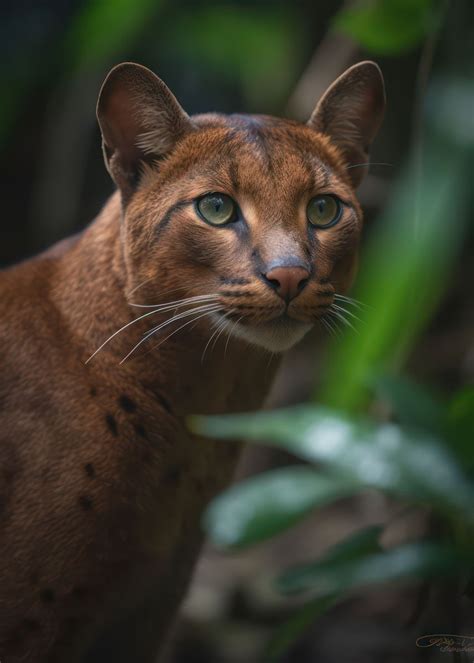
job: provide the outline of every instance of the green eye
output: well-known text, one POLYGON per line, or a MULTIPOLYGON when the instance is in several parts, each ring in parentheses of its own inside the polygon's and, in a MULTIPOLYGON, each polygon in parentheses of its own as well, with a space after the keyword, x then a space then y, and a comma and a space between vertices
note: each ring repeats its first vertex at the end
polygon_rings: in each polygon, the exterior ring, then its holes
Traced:
POLYGON ((235 220, 237 210, 237 206, 233 199, 225 194, 216 193, 212 193, 204 196, 197 201, 197 209, 200 216, 207 222, 213 225, 222 225, 235 220))
POLYGON ((338 222, 342 211, 342 206, 340 202, 336 197, 329 195, 320 195, 313 198, 309 203, 307 209, 307 216, 309 221, 313 226, 321 228, 326 228, 330 227, 338 222))

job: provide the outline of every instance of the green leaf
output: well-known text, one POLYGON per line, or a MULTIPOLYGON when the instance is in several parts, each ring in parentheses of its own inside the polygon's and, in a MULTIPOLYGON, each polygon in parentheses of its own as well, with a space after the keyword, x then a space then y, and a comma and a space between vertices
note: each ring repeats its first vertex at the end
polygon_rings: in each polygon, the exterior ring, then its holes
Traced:
POLYGON ((381 535, 383 531, 383 526, 379 525, 374 525, 355 532, 342 541, 334 545, 330 551, 329 556, 332 561, 342 562, 371 553, 379 552, 382 550, 379 541, 381 535))
POLYGON ((163 0, 98 0, 89 0, 76 16, 66 40, 65 49, 77 67, 94 67, 113 57, 117 54, 123 52, 133 44, 140 32, 163 5, 163 0))
POLYGON ((257 6, 243 6, 236 3, 227 3, 216 11, 215 7, 195 6, 192 12, 185 12, 164 36, 167 48, 173 55, 176 50, 176 43, 180 43, 180 51, 193 61, 203 62, 206 68, 222 73, 228 80, 230 76, 239 78, 241 87, 248 104, 262 109, 262 104, 268 108, 283 103, 297 75, 301 49, 301 29, 297 12, 290 12, 280 7, 275 7, 270 11, 257 6))
POLYGON ((474 455, 473 451, 474 439, 474 387, 470 386, 459 391, 454 397, 448 406, 446 417, 446 423, 447 435, 452 449, 461 460, 466 470, 470 472, 474 471, 474 455))
POLYGON ((422 578, 459 573, 460 569, 469 567, 467 559, 453 549, 432 543, 414 543, 405 545, 383 552, 357 556, 351 559, 332 559, 330 555, 322 561, 288 570, 277 581, 278 588, 285 593, 311 592, 320 595, 331 593, 345 592, 369 585, 394 581, 410 577, 422 578))
POLYGON ((244 547, 270 537, 288 528, 302 518, 314 507, 327 504, 354 491, 354 485, 346 480, 339 480, 322 476, 310 468, 302 466, 294 466, 267 472, 237 484, 215 499, 208 508, 205 514, 203 523, 206 530, 215 544, 224 547, 244 547))
POLYGON ((277 584, 279 590, 283 592, 293 592, 296 584, 298 589, 307 585, 311 588, 313 583, 313 577, 321 571, 321 569, 331 568, 337 565, 343 565, 354 560, 374 553, 378 553, 382 551, 379 541, 380 536, 383 530, 383 526, 371 526, 356 532, 334 546, 329 551, 324 557, 317 562, 309 565, 303 565, 286 572, 278 579, 277 584))
POLYGON ((373 381, 378 397, 387 401, 390 405, 399 422, 405 426, 435 433, 442 432, 443 404, 432 395, 427 389, 422 387, 407 377, 385 374, 378 377, 373 381))
POLYGON ((268 644, 263 656, 264 661, 272 662, 278 660, 293 643, 317 618, 325 613, 337 603, 338 595, 329 594, 329 595, 319 597, 306 603, 303 607, 297 610, 290 619, 280 626, 268 644))
POLYGON ((308 406, 244 415, 222 416, 203 418, 194 418, 191 423, 195 431, 212 437, 231 438, 240 437, 257 441, 266 440, 270 444, 284 449, 309 461, 325 464, 326 468, 333 476, 360 486, 377 488, 420 503, 427 504, 444 513, 448 512, 463 515, 469 520, 473 519, 474 488, 457 463, 436 438, 413 431, 406 431, 396 424, 387 423, 377 426, 364 419, 350 419, 325 408, 308 406))
POLYGON ((367 0, 361 5, 344 9, 337 14, 333 24, 336 29, 351 37, 367 50, 376 54, 393 55, 411 49, 420 43, 428 33, 436 29, 439 20, 436 10, 436 3, 432 0, 380 0, 376 2, 367 0))

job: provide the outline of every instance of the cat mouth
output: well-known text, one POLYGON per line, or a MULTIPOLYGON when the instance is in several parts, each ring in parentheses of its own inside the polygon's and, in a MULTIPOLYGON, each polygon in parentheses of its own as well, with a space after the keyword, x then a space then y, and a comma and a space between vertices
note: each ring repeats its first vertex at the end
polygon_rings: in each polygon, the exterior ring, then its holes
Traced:
POLYGON ((299 342, 314 325, 311 323, 305 322, 289 316, 286 311, 277 317, 263 322, 254 322, 243 324, 239 322, 235 324, 232 333, 236 336, 252 344, 263 348, 271 352, 283 352, 289 349, 299 342))

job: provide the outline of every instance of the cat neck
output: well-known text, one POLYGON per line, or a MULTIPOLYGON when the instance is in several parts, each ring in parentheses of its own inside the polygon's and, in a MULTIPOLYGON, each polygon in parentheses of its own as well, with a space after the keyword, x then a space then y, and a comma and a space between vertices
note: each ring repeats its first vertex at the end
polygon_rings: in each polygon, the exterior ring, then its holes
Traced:
POLYGON ((173 313, 151 314, 137 321, 138 317, 149 310, 133 308, 126 297, 127 277, 121 234, 121 206, 119 194, 114 194, 91 226, 78 237, 59 244, 49 252, 49 256, 57 258, 58 273, 54 279, 53 295, 85 370, 94 374, 98 380, 140 383, 147 391, 165 394, 173 409, 179 414, 225 412, 253 409, 260 406, 268 390, 279 362, 278 358, 224 333, 211 339, 215 329, 210 316, 206 316, 176 331, 182 322, 165 327, 163 333, 149 338, 127 356, 152 328, 166 320, 173 313), (109 337, 108 342, 96 352, 109 337))

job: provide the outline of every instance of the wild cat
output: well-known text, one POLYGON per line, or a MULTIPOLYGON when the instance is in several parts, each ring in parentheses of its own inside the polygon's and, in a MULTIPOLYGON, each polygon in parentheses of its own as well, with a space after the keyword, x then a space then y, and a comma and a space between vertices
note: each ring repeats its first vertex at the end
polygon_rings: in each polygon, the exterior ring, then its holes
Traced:
POLYGON ((185 424, 186 415, 259 409, 269 388, 276 363, 267 371, 268 351, 282 353, 299 341, 314 324, 325 319, 353 282, 363 218, 354 192, 367 169, 369 147, 382 121, 385 94, 382 76, 375 63, 363 62, 347 70, 324 94, 307 124, 267 116, 206 114, 189 118, 164 83, 146 68, 128 62, 112 69, 100 92, 97 111, 106 165, 118 189, 91 225, 82 234, 64 241, 39 256, 0 273, 0 346, 2 373, 0 392, 0 573, 0 660, 9 663, 24 661, 151 662, 156 656, 185 593, 201 543, 200 516, 207 502, 229 482, 239 454, 239 445, 222 445, 190 434, 185 424))

